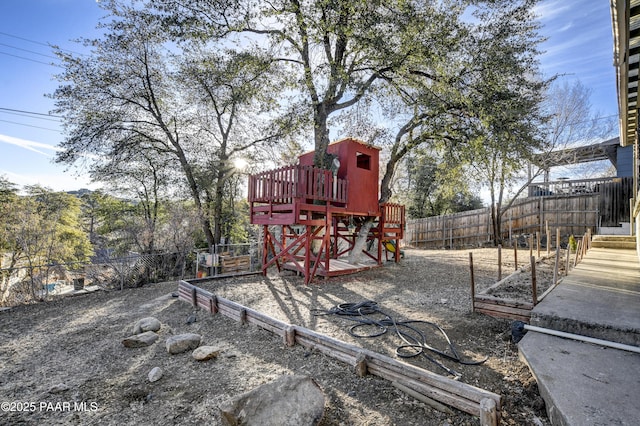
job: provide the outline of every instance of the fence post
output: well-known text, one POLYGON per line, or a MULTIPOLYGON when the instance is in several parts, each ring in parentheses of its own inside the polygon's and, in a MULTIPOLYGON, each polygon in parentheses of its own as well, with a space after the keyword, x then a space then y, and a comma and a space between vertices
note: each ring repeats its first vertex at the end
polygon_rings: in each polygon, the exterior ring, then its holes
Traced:
POLYGON ((550 254, 550 248, 551 242, 550 237, 550 233, 548 221, 547 219, 545 222, 545 230, 546 242, 546 246, 547 256, 551 255, 550 254))
POLYGON ((485 398, 480 401, 480 426, 497 426, 498 422, 496 402, 494 400, 489 398, 485 398))
POLYGON ((532 286, 533 306, 537 305, 537 291, 536 272, 535 268, 536 262, 536 258, 532 255, 530 259, 531 265, 531 274, 532 286))
POLYGON ((500 243, 498 246, 498 281, 501 281, 502 277, 502 246, 500 243))
POLYGON ((557 282, 558 278, 558 272, 560 256, 560 252, 559 249, 556 249, 555 261, 554 268, 553 279, 552 286, 555 286, 557 282))
POLYGON ((474 276, 473 257, 472 252, 469 253, 470 270, 471 292, 472 312, 476 311, 475 310, 475 287, 474 276))

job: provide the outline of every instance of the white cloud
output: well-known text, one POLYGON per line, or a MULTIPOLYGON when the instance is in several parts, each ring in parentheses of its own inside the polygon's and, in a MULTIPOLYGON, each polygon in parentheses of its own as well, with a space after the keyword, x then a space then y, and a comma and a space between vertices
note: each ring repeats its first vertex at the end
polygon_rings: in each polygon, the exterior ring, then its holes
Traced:
POLYGON ((557 0, 555 1, 546 1, 535 6, 534 8, 534 12, 538 18, 544 21, 548 21, 553 19, 561 15, 571 8, 570 4, 564 0, 557 0))
POLYGON ((93 189, 99 189, 102 185, 96 183, 92 183, 88 176, 78 176, 67 173, 52 173, 30 174, 26 175, 6 170, 0 170, 0 175, 6 176, 9 181, 20 187, 35 185, 39 185, 50 189, 54 191, 67 191, 76 190, 84 188, 93 189))
POLYGON ((47 157, 52 157, 51 153, 44 152, 43 150, 54 151, 60 151, 61 149, 55 146, 50 145, 43 143, 27 140, 6 135, 0 134, 0 142, 2 142, 20 147, 37 153, 43 155, 47 157))

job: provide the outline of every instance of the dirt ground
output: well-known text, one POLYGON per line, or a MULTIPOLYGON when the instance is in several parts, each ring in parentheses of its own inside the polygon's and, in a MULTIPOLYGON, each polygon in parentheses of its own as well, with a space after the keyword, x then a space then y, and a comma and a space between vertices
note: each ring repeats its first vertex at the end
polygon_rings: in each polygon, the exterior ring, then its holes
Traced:
MULTIPOLYGON (((373 376, 357 377, 350 366, 301 346, 285 347, 280 337, 252 325, 242 325, 222 315, 210 316, 173 297, 177 283, 161 283, 138 288, 61 298, 45 303, 17 307, 0 313, 0 424, 220 424, 218 406, 225 400, 286 374, 305 374, 316 380, 326 395, 325 415, 321 425, 479 425, 479 419, 455 410, 452 415, 437 411, 396 389, 390 382, 373 376), (202 334, 204 344, 221 347, 222 353, 215 359, 198 363, 189 352, 170 356, 163 343, 170 335, 189 332, 202 334), (149 347, 130 349, 121 344, 137 320, 151 315, 161 321, 160 339, 149 347), (150 384, 146 375, 156 365, 165 371, 161 380, 150 384), (194 313, 197 321, 188 324, 187 318, 194 313)), ((431 321, 444 329, 464 360, 489 359, 482 365, 464 365, 432 356, 460 374, 459 380, 499 394, 503 397, 502 425, 549 425, 543 403, 532 375, 518 357, 517 347, 510 342, 510 322, 470 312, 469 251, 406 250, 406 258, 399 264, 388 263, 381 268, 327 280, 317 279, 307 287, 301 278, 289 273, 198 282, 214 293, 270 315, 393 357, 400 340, 391 332, 376 338, 355 338, 347 332, 353 322, 333 315, 318 316, 313 313, 343 303, 373 300, 383 310, 398 319, 431 321)), ((497 250, 485 248, 473 250, 477 291, 490 287, 497 279, 497 250)), ((446 376, 450 374, 422 356, 405 361, 446 376)), ((503 251, 503 276, 514 270, 513 256, 508 250, 503 251)), ((429 345, 445 350, 442 338, 426 330, 429 345)))

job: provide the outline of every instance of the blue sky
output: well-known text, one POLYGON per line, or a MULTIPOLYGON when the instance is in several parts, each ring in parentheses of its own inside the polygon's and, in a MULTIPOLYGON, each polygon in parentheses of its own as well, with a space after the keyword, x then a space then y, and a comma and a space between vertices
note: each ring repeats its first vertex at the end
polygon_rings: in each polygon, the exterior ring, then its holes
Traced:
MULTIPOLYGON (((58 119, 30 113, 46 114, 53 109, 53 101, 43 95, 54 91, 58 84, 53 77, 60 69, 48 64, 54 61, 48 43, 77 52, 82 48, 70 40, 82 37, 95 37, 99 32, 94 28, 104 13, 94 0, 0 0, 0 174, 19 185, 39 184, 57 190, 71 190, 96 186, 90 184, 87 176, 77 176, 77 171, 65 171, 65 167, 51 163, 57 146, 64 136, 58 119)), ((561 74, 566 81, 579 80, 592 90, 592 108, 605 116, 617 114, 615 74, 612 64, 612 35, 609 2, 605 0, 548 0, 542 2, 537 10, 543 24, 542 33, 549 40, 541 47, 547 52, 540 58, 546 75, 561 74)))

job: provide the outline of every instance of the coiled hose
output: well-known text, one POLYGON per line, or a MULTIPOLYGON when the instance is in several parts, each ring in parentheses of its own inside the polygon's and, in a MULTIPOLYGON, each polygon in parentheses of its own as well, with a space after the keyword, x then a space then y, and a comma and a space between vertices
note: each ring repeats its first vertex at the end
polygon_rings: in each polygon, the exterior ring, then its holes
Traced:
POLYGON ((463 365, 479 365, 484 363, 488 357, 478 361, 463 360, 458 353, 455 346, 446 333, 440 326, 432 322, 421 320, 405 320, 399 321, 379 308, 378 302, 368 300, 356 303, 343 303, 326 310, 316 309, 312 310, 312 314, 317 316, 326 315, 337 315, 358 323, 347 329, 350 335, 357 338, 372 338, 384 335, 391 329, 404 343, 396 347, 395 352, 398 357, 405 358, 410 358, 422 355, 436 365, 450 374, 459 377, 460 373, 448 367, 430 355, 434 354, 463 365), (420 325, 426 325, 439 333, 447 343, 448 350, 441 350, 428 344, 426 334, 416 327, 420 325), (377 331, 370 333, 363 333, 359 330, 367 325, 376 327, 377 331), (375 315, 383 318, 374 318, 375 315))

